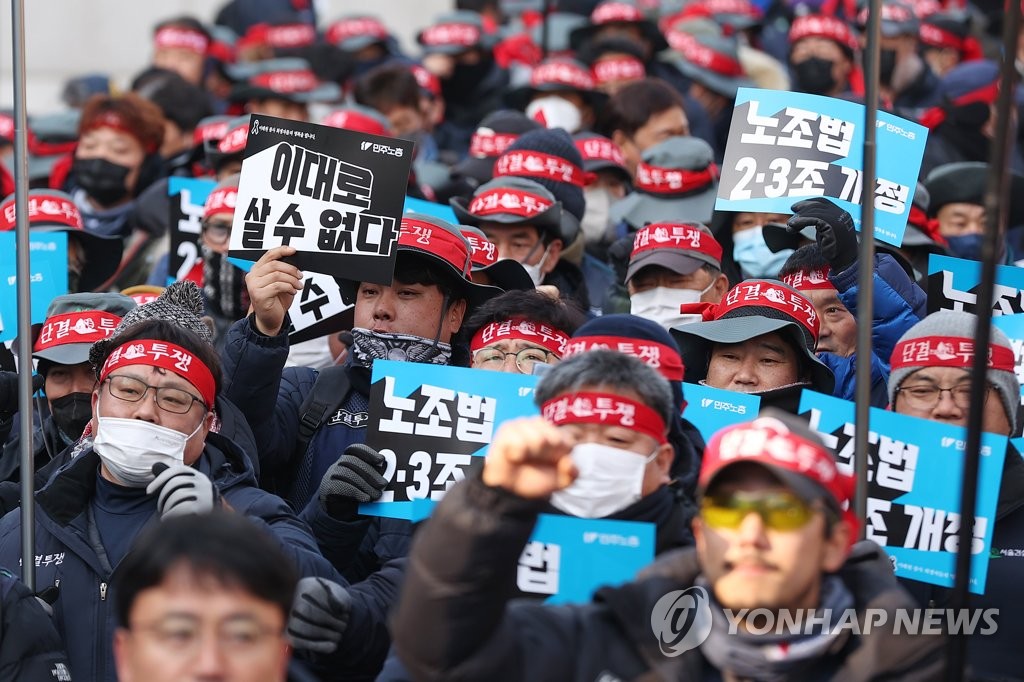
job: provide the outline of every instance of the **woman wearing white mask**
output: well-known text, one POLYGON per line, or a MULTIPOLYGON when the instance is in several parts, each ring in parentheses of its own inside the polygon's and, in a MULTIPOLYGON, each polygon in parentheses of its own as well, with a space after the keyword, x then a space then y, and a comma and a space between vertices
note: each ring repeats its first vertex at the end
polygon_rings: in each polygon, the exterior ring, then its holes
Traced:
POLYGON ((666 329, 701 320, 701 315, 680 313, 681 304, 703 303, 718 304, 728 289, 728 279, 721 271, 722 248, 704 225, 699 223, 656 223, 644 227, 636 233, 626 276, 632 314, 657 322, 666 329))
POLYGON ((596 112, 607 102, 607 95, 597 90, 591 71, 582 63, 574 59, 563 57, 554 57, 543 62, 531 71, 528 83, 510 91, 506 97, 506 102, 510 107, 523 110, 528 118, 535 120, 546 128, 561 128, 570 134, 589 129, 594 125, 596 112))

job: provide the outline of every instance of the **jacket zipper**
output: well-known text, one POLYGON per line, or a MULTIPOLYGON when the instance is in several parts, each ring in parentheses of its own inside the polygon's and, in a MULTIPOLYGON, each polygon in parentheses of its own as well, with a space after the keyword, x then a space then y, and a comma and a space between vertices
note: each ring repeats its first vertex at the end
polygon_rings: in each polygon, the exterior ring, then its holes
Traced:
MULTIPOLYGON (((106 609, 104 602, 106 601, 108 584, 106 581, 101 580, 99 587, 99 595, 101 603, 97 609, 97 633, 104 632, 106 609)), ((96 675, 95 680, 100 681, 106 679, 106 666, 105 653, 102 645, 98 643, 95 652, 95 665, 96 675)))
POLYGON ((99 588, 99 592, 101 601, 105 601, 107 592, 107 582, 101 582, 99 588))

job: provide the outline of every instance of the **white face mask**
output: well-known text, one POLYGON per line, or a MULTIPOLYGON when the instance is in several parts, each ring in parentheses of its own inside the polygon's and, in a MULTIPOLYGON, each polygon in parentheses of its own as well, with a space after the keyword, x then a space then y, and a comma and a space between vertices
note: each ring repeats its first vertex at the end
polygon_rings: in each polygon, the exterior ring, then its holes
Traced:
POLYGON ((580 225, 587 243, 599 243, 607 238, 610 228, 610 209, 613 199, 608 189, 603 187, 584 188, 585 202, 585 212, 580 225))
POLYGON ((151 469, 155 463, 163 463, 169 466, 183 463, 185 448, 188 440, 198 432, 202 425, 202 420, 191 434, 186 435, 178 431, 141 420, 100 416, 98 420, 98 425, 93 447, 109 473, 124 486, 144 489, 155 477, 151 469))
POLYGON ((529 265, 525 263, 521 263, 536 287, 542 284, 545 275, 542 270, 549 253, 550 245, 544 249, 545 250, 540 260, 534 265, 529 265))
POLYGON ((571 134, 578 132, 582 123, 581 113, 577 107, 567 100, 558 96, 551 95, 538 98, 529 103, 525 112, 528 118, 540 121, 547 129, 562 128, 571 134))
POLYGON ((704 294, 708 292, 715 285, 713 280, 703 291, 665 287, 657 287, 632 294, 630 298, 631 314, 651 320, 656 322, 667 330, 680 325, 700 321, 703 317, 698 314, 680 314, 680 308, 681 304, 698 303, 704 294))
POLYGON ((642 498, 642 487, 647 464, 658 455, 657 449, 647 457, 632 451, 594 443, 581 443, 572 448, 571 456, 580 474, 568 488, 552 493, 551 504, 558 509, 576 517, 587 518, 603 518, 623 509, 642 498))

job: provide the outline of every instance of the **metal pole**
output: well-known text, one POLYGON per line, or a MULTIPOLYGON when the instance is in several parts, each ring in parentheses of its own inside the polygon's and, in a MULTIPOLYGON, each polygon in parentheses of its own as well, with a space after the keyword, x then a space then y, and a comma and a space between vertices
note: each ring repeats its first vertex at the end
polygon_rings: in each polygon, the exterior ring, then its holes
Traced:
POLYGON ((34 477, 32 400, 33 389, 32 374, 31 303, 30 288, 31 276, 28 215, 27 116, 25 80, 24 0, 11 0, 15 134, 14 138, 15 154, 14 176, 16 192, 16 260, 18 315, 18 345, 21 502, 22 580, 30 590, 35 590, 34 551, 34 477))
MULTIPOLYGON (((975 331, 975 351, 971 372, 971 406, 968 414, 966 447, 963 474, 959 532, 954 584, 949 607, 955 610, 970 608, 969 584, 983 421, 985 400, 988 389, 987 376, 988 353, 991 337, 991 324, 996 261, 1002 236, 1008 223, 1010 176, 1008 169, 1014 87, 1016 80, 1014 58, 1021 20, 1020 3, 1013 1, 1006 4, 1006 16, 1003 28, 1003 58, 1000 71, 999 93, 997 103, 995 136, 991 146, 990 164, 984 203, 986 211, 986 229, 982 245, 980 282, 977 293, 977 325, 975 331)), ((948 649, 946 679, 952 682, 964 679, 967 654, 968 634, 952 633, 948 649)))
POLYGON ((858 259, 858 290, 857 313, 858 318, 855 405, 855 463, 857 483, 854 510, 861 521, 861 540, 865 536, 866 528, 868 481, 868 456, 872 377, 873 287, 874 263, 874 204, 876 181, 876 139, 879 92, 879 56, 881 0, 871 0, 866 30, 865 65, 865 131, 863 155, 863 177, 861 201, 862 211, 861 217, 860 248, 858 259))

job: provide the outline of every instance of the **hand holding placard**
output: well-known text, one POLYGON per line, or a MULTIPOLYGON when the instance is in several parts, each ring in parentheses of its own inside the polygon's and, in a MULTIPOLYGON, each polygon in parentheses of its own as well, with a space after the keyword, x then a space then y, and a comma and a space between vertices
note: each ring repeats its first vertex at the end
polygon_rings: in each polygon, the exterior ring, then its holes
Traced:
POLYGON ((295 248, 288 246, 281 246, 268 250, 245 276, 245 284, 250 294, 252 310, 255 314, 256 327, 259 332, 267 336, 275 336, 280 333, 286 315, 296 294, 302 290, 302 274, 296 267, 285 262, 281 259, 295 254, 295 248))
POLYGON ((575 479, 578 473, 570 454, 573 445, 565 433, 540 416, 513 420, 502 425, 496 434, 484 463, 483 482, 490 486, 503 488, 521 497, 532 499, 546 499, 554 492, 568 487, 575 479))

